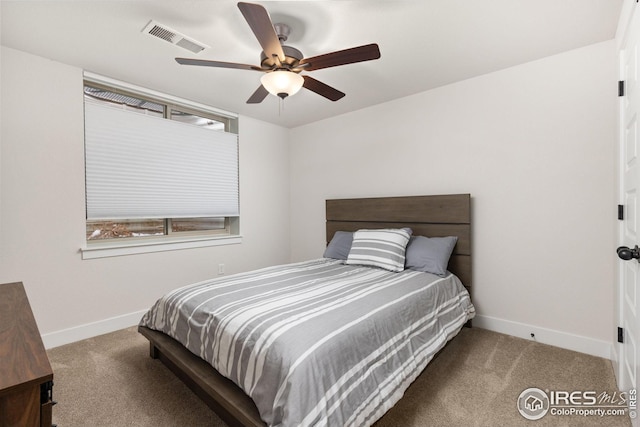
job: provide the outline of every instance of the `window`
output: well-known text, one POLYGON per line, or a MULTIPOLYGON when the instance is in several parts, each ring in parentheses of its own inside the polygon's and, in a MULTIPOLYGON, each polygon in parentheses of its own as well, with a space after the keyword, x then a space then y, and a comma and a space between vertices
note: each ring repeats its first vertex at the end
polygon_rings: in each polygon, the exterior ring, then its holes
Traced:
POLYGON ((166 240, 182 237, 191 238, 237 236, 239 225, 237 117, 203 106, 155 93, 149 95, 140 90, 127 90, 86 79, 84 88, 85 122, 86 236, 89 245, 100 242, 133 242, 166 240))

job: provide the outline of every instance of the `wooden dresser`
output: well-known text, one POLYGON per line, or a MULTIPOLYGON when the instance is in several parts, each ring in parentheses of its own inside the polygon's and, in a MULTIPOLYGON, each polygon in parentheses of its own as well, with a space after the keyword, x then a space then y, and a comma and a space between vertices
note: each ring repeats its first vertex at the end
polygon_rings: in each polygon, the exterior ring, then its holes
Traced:
POLYGON ((53 372, 42 342, 40 334, 22 283, 12 283, 8 284, 0 284, 0 427, 52 427, 52 400, 53 372))

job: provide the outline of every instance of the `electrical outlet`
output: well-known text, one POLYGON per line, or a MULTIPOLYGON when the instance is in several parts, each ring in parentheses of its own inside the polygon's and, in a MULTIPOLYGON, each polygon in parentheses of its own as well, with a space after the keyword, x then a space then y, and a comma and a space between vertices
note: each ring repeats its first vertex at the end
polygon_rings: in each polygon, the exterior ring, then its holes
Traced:
POLYGON ((220 275, 224 275, 225 273, 225 264, 219 264, 218 269, 218 274, 220 275))

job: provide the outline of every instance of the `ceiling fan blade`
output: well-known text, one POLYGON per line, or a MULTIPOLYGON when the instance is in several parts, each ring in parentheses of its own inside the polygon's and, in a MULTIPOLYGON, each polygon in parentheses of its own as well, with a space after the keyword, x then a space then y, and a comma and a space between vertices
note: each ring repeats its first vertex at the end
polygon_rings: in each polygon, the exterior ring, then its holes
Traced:
POLYGON ((266 97, 269 93, 266 88, 263 87, 265 86, 260 85, 257 89, 250 97, 247 101, 246 103, 249 104, 254 104, 261 103, 266 97))
POLYGON ((309 58, 305 58, 300 61, 300 67, 307 71, 309 71, 337 66, 342 65, 378 59, 381 57, 378 44, 369 44, 361 46, 325 54, 309 58))
POLYGON ((260 44, 266 56, 272 59, 275 54, 281 62, 285 60, 285 55, 280 42, 269 15, 266 9, 262 6, 258 4, 239 2, 238 7, 249 25, 260 44))
POLYGON ((304 80, 303 87, 316 93, 332 101, 336 101, 340 99, 346 95, 344 93, 313 78, 309 76, 305 75, 303 76, 304 80))
POLYGON ((213 67, 225 68, 240 69, 262 71, 266 71, 259 67, 251 65, 245 64, 225 62, 218 61, 204 60, 185 58, 174 58, 179 64, 184 65, 206 66, 213 67))

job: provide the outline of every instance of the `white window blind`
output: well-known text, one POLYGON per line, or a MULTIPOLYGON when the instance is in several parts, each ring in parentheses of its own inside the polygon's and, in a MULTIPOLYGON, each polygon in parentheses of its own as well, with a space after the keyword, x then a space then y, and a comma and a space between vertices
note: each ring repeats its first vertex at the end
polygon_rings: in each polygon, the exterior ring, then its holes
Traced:
POLYGON ((239 216, 238 187, 238 148, 237 135, 205 129, 175 121, 122 110, 105 105, 85 103, 85 139, 87 219, 92 220, 119 219, 239 216))

